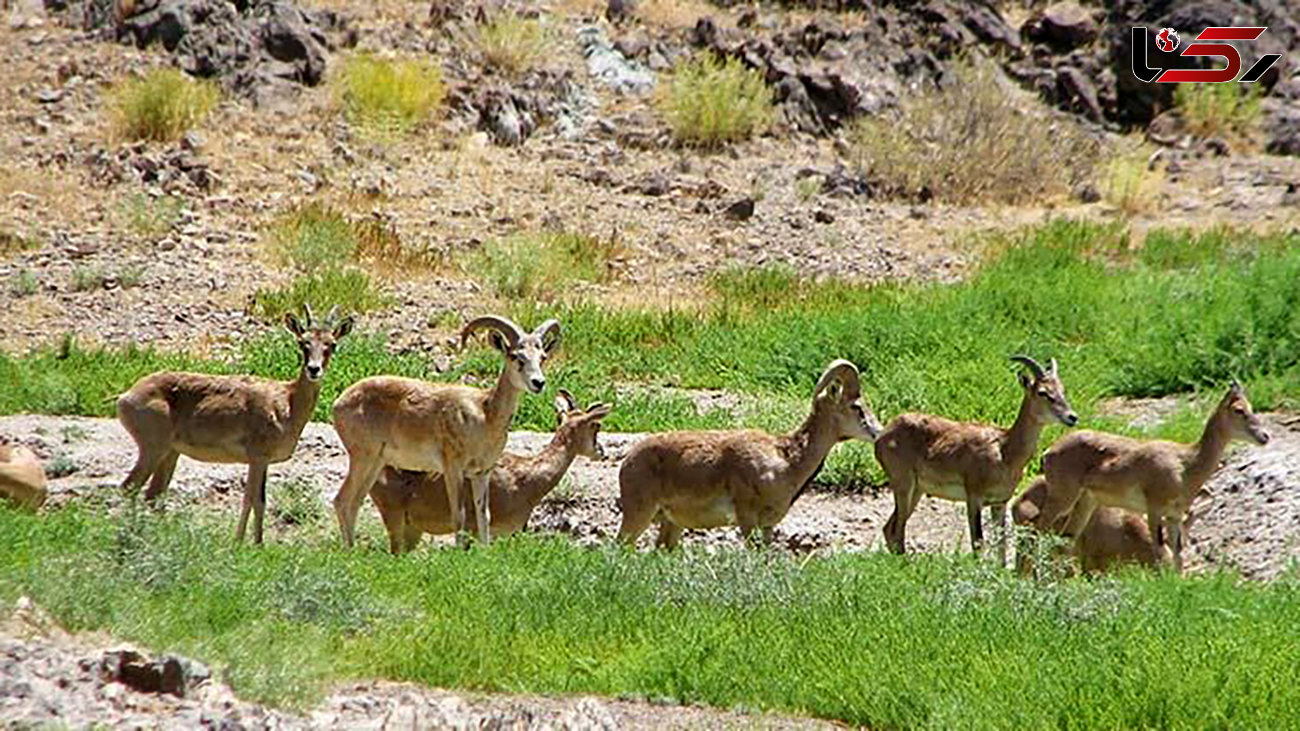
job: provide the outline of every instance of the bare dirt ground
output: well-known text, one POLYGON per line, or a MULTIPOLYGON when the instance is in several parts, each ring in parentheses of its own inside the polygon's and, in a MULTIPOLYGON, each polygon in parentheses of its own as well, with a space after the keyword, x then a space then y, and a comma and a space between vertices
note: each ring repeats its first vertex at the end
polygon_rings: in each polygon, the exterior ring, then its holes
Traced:
MULTIPOLYGON (((457 265, 457 256, 514 231, 548 226, 617 239, 623 247, 608 281, 583 287, 582 297, 645 304, 691 301, 706 275, 729 264, 784 262, 803 272, 868 281, 896 278, 953 279, 974 263, 983 233, 1015 229, 1057 215, 1107 219, 1118 215, 1113 205, 1066 199, 1025 207, 920 206, 819 191, 814 183, 849 164, 851 154, 842 135, 817 137, 791 130, 711 154, 672 148, 648 94, 617 95, 588 75, 577 39, 580 27, 603 25, 600 3, 554 3, 556 44, 546 72, 570 75, 575 95, 587 101, 577 137, 543 126, 522 145, 503 148, 453 115, 395 144, 371 143, 350 131, 339 115, 335 89, 328 82, 260 108, 231 94, 187 143, 128 144, 114 138, 109 120, 108 93, 119 80, 172 62, 166 51, 104 41, 58 23, 32 2, 16 2, 0 25, 7 94, 0 104, 0 230, 31 245, 0 260, 0 340, 11 352, 41 346, 67 331, 87 342, 151 343, 200 351, 222 348, 260 326, 246 312, 254 291, 288 277, 270 265, 257 244, 267 223, 296 203, 311 199, 332 201, 357 217, 374 216, 391 226, 411 250, 430 253, 440 264, 428 270, 377 273, 398 304, 366 318, 365 329, 388 333, 394 347, 437 351, 445 336, 437 327, 494 305, 474 276, 457 265), (129 225, 139 201, 167 192, 183 197, 179 219, 164 231, 139 231, 129 225), (141 171, 174 165, 200 167, 207 187, 194 184, 189 173, 143 183, 141 171), (745 197, 756 201, 753 217, 739 222, 725 215, 726 206, 745 197), (76 287, 77 274, 97 270, 106 275, 102 286, 76 287), (36 278, 33 292, 12 285, 23 271, 36 278)), ((1300 197, 1286 193, 1300 178, 1298 158, 1253 155, 1246 149, 1230 156, 1180 154, 1178 166, 1153 177, 1149 206, 1131 219, 1136 238, 1150 225, 1286 228, 1300 222, 1300 197)), ((386 1, 370 3, 306 2, 344 11, 363 51, 418 53, 441 42, 428 21, 428 3, 386 1)), ((707 15, 733 27, 744 9, 651 3, 642 35, 667 36, 707 15)), ((804 17, 794 12, 778 22, 797 23, 804 17)))
MULTIPOLYGON (((1274 578, 1300 559, 1300 417, 1269 416, 1272 439, 1267 446, 1235 448, 1196 504, 1188 557, 1188 569, 1194 572, 1226 567, 1254 579, 1274 578)), ((49 464, 69 473, 51 480, 51 506, 81 500, 113 505, 122 499, 116 488, 133 463, 134 443, 115 420, 71 417, 0 416, 0 432, 30 447, 49 464)), ((578 458, 560 486, 534 512, 529 528, 567 535, 587 545, 611 540, 619 526, 617 467, 621 459, 642 434, 605 434, 600 437, 607 457, 599 463, 578 458)), ((883 550, 881 529, 893 509, 892 497, 882 490, 860 494, 805 493, 777 529, 778 543, 795 552, 827 550, 883 550)), ((328 504, 346 474, 347 458, 331 426, 309 423, 293 460, 273 468, 267 501, 274 508, 279 487, 290 481, 308 485, 328 504)), ((244 472, 241 466, 205 464, 182 458, 168 499, 175 505, 202 503, 236 514, 242 498, 244 472)), ((968 550, 964 506, 933 498, 923 501, 907 526, 911 549, 938 553, 968 550)), ((686 544, 740 547, 741 543, 734 529, 687 533, 686 544)), ((546 433, 512 432, 507 450, 523 454, 536 453, 551 437, 546 433)), ((373 550, 387 550, 381 529, 369 531, 373 550)), ((653 529, 641 538, 643 548, 652 544, 653 529)), ((378 522, 374 510, 364 511, 374 526, 378 522)), ((272 526, 272 539, 277 531, 293 528, 272 526)))

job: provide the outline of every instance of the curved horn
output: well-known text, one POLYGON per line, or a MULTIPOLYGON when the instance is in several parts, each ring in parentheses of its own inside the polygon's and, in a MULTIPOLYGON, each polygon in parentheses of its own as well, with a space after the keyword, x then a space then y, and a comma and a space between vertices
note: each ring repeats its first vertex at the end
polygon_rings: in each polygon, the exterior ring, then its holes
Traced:
POLYGON ((506 318, 494 315, 486 315, 475 318, 465 325, 461 332, 461 345, 464 346, 470 336, 480 329, 488 328, 496 330, 506 338, 512 348, 517 347, 524 334, 517 324, 506 318))
POLYGON ((1033 373, 1036 379, 1043 379, 1047 374, 1039 363, 1031 357, 1024 355, 1014 355, 1009 357, 1011 361, 1019 363, 1029 368, 1033 373))
POLYGON ((561 335, 560 324, 557 319, 552 318, 545 321, 532 331, 548 350, 559 342, 561 335), (555 340, 548 345, 547 340, 553 331, 555 340))
POLYGON ((841 379, 847 390, 857 393, 859 388, 859 371, 853 363, 844 359, 837 359, 828 366, 820 377, 814 390, 814 399, 832 382, 837 379, 841 379))

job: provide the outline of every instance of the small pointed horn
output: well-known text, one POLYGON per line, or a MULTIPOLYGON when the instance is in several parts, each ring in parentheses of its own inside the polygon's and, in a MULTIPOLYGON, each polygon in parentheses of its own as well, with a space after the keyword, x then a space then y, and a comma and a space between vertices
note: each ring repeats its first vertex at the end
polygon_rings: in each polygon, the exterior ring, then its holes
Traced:
POLYGON ((311 307, 308 303, 304 302, 303 307, 304 314, 306 318, 305 326, 309 328, 316 323, 311 307))
POLYGON ((1047 374, 1039 363, 1031 357, 1024 355, 1012 355, 1009 360, 1024 365, 1032 371, 1037 379, 1045 378, 1047 374))
POLYGON ((552 318, 545 321, 532 331, 548 350, 559 342, 561 337, 560 324, 557 319, 552 318), (552 336, 556 339, 548 344, 548 337, 552 336))
POLYGON ((497 330, 506 338, 512 348, 516 347, 525 335, 517 324, 506 318, 494 315, 486 315, 475 318, 465 325, 461 332, 461 345, 464 346, 470 336, 479 330, 485 328, 497 330))
POLYGON ((853 392, 855 396, 859 391, 859 372, 857 368, 852 362, 842 359, 837 359, 828 366, 820 377, 814 390, 814 398, 835 380, 840 379, 847 391, 853 392))
POLYGON ((331 307, 326 316, 323 325, 328 328, 337 322, 340 310, 339 305, 336 304, 331 307))

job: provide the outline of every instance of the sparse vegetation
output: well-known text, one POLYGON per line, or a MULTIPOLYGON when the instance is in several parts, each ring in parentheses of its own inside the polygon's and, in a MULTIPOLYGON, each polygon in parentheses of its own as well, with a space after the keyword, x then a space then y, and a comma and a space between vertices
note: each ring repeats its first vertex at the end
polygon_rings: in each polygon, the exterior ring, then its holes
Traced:
POLYGON ((254 315, 267 322, 279 322, 287 312, 301 312, 303 304, 308 304, 318 311, 322 312, 337 304, 343 312, 364 313, 391 306, 392 299, 378 288, 364 271, 353 268, 342 269, 328 268, 313 274, 298 275, 284 287, 262 289, 255 293, 252 308, 254 315))
POLYGON ((0 257, 5 257, 20 252, 28 250, 36 247, 37 242, 29 237, 23 236, 11 230, 0 228, 0 257))
POLYGON ((604 239, 574 232, 538 232, 518 234, 490 242, 468 258, 464 268, 483 279, 500 297, 553 300, 563 293, 565 287, 575 282, 600 282, 608 276, 610 260, 619 254, 622 246, 616 238, 604 239))
POLYGON ((127 266, 115 271, 110 271, 101 266, 95 265, 76 266, 72 271, 69 287, 72 292, 83 292, 109 288, 116 286, 127 289, 139 286, 143 282, 144 269, 138 266, 127 266))
POLYGON ((361 53, 348 59, 343 68, 341 84, 342 107, 349 123, 378 136, 408 133, 434 115, 441 107, 445 94, 441 71, 430 63, 420 60, 385 60, 361 53))
POLYGON ((1158 174, 1150 168, 1150 151, 1145 145, 1135 142, 1127 142, 1101 166, 1102 179, 1101 192, 1104 200, 1114 206, 1125 215, 1132 216, 1148 212, 1154 207, 1157 197, 1158 174))
POLYGON ((120 136, 134 140, 168 141, 179 138, 187 131, 199 125, 216 105, 220 95, 216 86, 210 82, 192 79, 178 69, 153 69, 143 77, 130 79, 120 83, 113 93, 111 102, 117 131, 120 136))
POLYGON ((185 202, 180 197, 169 195, 154 197, 142 192, 137 192, 126 197, 121 205, 121 216, 128 228, 139 236, 149 239, 159 238, 171 231, 180 221, 185 202))
POLYGON ((1288 727, 1300 712, 1294 635, 1300 616, 1296 578, 1245 586, 1229 574, 1186 578, 1136 573, 1095 581, 1028 581, 964 557, 917 555, 904 562, 882 553, 797 557, 763 551, 636 553, 521 535, 472 551, 425 549, 403 559, 386 555, 380 535, 366 534, 368 550, 340 552, 332 535, 246 549, 228 541, 231 517, 201 512, 93 514, 73 506, 38 517, 0 507, 0 602, 10 605, 25 594, 71 631, 106 630, 122 640, 196 656, 216 667, 239 695, 254 700, 304 709, 340 680, 374 677, 441 687, 551 694, 594 693, 804 713, 873 728, 1042 728, 1062 726, 1061 709, 1068 708, 1070 728, 1288 727), (1197 662, 1170 663, 1171 648, 1197 662))
POLYGON ((13 296, 17 298, 30 296, 36 293, 39 283, 34 274, 29 270, 24 268, 15 273, 11 282, 10 289, 13 296))
POLYGON ((902 97, 896 114, 865 117, 851 130, 860 169, 890 195, 911 200, 935 200, 962 205, 985 203, 1019 204, 1045 200, 1066 194, 1074 183, 1088 178, 1100 147, 1068 118, 1053 118, 1040 101, 1002 83, 999 70, 992 63, 965 62, 956 66, 951 84, 902 97))
POLYGON ((1219 137, 1231 142, 1248 143, 1253 140, 1258 130, 1260 111, 1260 97, 1256 84, 1184 83, 1175 85, 1175 107, 1180 114, 1186 130, 1197 137, 1219 137))
POLYGON ((738 59, 730 58, 722 60, 707 52, 698 55, 676 68, 671 79, 663 87, 657 102, 677 141, 681 144, 706 148, 747 139, 766 130, 774 115, 772 95, 760 72, 748 68, 738 59))
POLYGON ((279 218, 268 230, 264 238, 265 247, 277 264, 308 274, 328 269, 338 269, 354 261, 359 244, 355 229, 342 212, 328 205, 313 201, 294 208, 279 218))
POLYGON ((541 64, 550 52, 554 44, 546 27, 538 19, 522 17, 512 12, 504 12, 478 25, 476 41, 479 51, 488 65, 506 73, 516 74, 525 72, 541 64))

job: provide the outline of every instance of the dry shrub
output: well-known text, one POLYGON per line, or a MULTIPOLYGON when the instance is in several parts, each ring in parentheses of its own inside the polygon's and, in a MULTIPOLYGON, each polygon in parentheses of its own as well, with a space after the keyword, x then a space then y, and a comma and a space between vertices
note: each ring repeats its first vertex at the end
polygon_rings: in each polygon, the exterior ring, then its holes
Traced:
POLYGON ((192 79, 179 70, 166 68, 153 70, 140 78, 130 79, 119 84, 112 93, 110 101, 117 133, 126 139, 168 141, 178 138, 201 122, 219 101, 220 93, 216 86, 210 82, 192 79))
POLYGON ((764 131, 772 121, 774 110, 772 94, 759 71, 747 68, 741 61, 731 58, 722 61, 710 52, 703 52, 679 66, 658 96, 658 105, 678 142, 687 146, 714 147, 730 142, 747 139, 764 131))
POLYGON ((1231 141, 1249 144, 1257 135, 1260 115, 1260 97, 1255 84, 1245 85, 1230 83, 1186 84, 1176 84, 1175 95, 1175 107, 1179 113, 1186 131, 1198 137, 1219 137, 1231 141))
POLYGON ((1052 116, 1040 103, 1002 84, 998 70, 991 63, 964 61, 956 65, 952 83, 903 98, 896 113, 864 119, 857 123, 851 133, 861 170, 891 195, 907 199, 934 199, 953 204, 1001 203, 1018 204, 1044 200, 1067 193, 1073 184, 1089 177, 1099 146, 1068 118, 1052 116))
POLYGON ((538 19, 524 18, 512 13, 504 13, 478 26, 476 42, 486 64, 507 73, 516 74, 530 70, 544 62, 553 45, 550 35, 538 19))
POLYGON ((406 134, 431 116, 440 108, 445 95, 445 89, 440 70, 426 61, 379 59, 362 53, 347 60, 342 73, 342 100, 344 112, 350 123, 377 135, 406 134))

